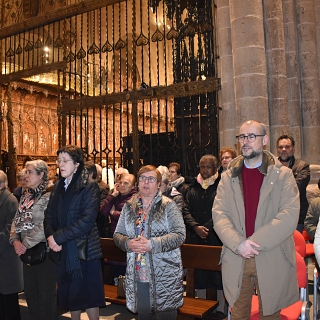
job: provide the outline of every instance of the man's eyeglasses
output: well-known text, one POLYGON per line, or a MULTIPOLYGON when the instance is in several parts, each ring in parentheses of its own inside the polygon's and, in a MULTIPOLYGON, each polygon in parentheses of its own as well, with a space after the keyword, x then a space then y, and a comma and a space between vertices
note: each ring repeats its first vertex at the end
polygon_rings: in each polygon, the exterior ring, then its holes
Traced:
POLYGON ((138 177, 140 178, 138 178, 140 182, 144 182, 148 181, 148 183, 153 183, 158 180, 156 179, 158 178, 151 176, 147 177, 142 175, 140 176, 138 177))
POLYGON ((74 161, 71 159, 67 159, 69 160, 63 159, 57 159, 56 162, 57 165, 60 165, 62 162, 64 164, 70 161, 74 161))
POLYGON ((251 133, 253 134, 243 135, 243 134, 236 136, 237 140, 241 143, 245 141, 246 137, 248 141, 248 142, 253 143, 256 139, 256 137, 262 137, 266 135, 261 135, 255 134, 251 133))

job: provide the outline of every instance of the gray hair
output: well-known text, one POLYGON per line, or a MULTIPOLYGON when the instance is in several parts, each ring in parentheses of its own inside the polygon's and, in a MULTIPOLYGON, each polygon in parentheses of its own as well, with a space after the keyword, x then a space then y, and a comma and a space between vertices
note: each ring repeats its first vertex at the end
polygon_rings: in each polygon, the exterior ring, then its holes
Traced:
POLYGON ((26 169, 24 168, 17 173, 17 178, 19 179, 25 176, 26 174, 26 169))
POLYGON ((39 175, 40 175, 42 171, 44 174, 42 178, 43 181, 47 181, 49 180, 48 173, 49 172, 47 164, 42 160, 38 159, 37 160, 27 161, 25 165, 25 166, 32 165, 34 168, 38 176, 39 175))
POLYGON ((161 174, 162 178, 162 182, 166 184, 167 186, 169 183, 169 169, 165 166, 160 165, 157 169, 158 169, 161 174))
POLYGON ((8 185, 8 181, 6 173, 4 171, 0 170, 0 180, 4 183, 7 188, 8 185))
POLYGON ((212 161, 213 164, 216 169, 218 168, 218 161, 216 157, 212 155, 208 154, 203 156, 202 156, 199 162, 199 165, 201 161, 206 160, 212 161))

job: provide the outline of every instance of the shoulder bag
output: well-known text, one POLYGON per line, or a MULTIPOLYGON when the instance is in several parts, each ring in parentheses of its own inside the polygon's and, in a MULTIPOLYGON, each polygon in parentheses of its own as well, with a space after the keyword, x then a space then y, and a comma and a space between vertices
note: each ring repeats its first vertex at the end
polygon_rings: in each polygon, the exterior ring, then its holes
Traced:
POLYGON ((31 266, 39 264, 45 261, 46 255, 46 242, 41 242, 39 243, 33 247, 26 250, 25 254, 21 255, 20 257, 21 261, 29 266, 31 266))

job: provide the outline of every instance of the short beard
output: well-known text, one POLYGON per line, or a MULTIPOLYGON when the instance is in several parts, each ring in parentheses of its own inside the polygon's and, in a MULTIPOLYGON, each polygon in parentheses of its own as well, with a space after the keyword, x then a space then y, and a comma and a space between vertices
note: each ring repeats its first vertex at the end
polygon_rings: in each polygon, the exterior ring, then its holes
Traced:
POLYGON ((246 159, 252 159, 257 157, 262 154, 263 151, 253 151, 248 155, 244 155, 242 152, 242 156, 246 159))
POLYGON ((280 161, 283 162, 289 162, 293 157, 294 156, 289 156, 285 159, 283 159, 280 155, 280 161))

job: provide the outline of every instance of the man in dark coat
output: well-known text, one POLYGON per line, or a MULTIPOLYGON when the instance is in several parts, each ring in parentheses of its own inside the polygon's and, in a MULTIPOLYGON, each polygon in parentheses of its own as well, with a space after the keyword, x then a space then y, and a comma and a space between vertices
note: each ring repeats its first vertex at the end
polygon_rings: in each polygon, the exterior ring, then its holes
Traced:
POLYGON ((306 195, 306 189, 309 183, 310 179, 310 171, 309 164, 302 160, 294 158, 295 146, 295 142, 293 137, 288 135, 281 135, 277 140, 278 160, 285 166, 293 170, 292 171, 295 179, 299 190, 300 196, 300 210, 299 219, 297 227, 297 230, 302 233, 304 226, 304 222, 308 209, 309 204, 306 195))
POLYGON ((5 173, 0 170, 0 319, 9 320, 20 320, 20 311, 18 299, 18 293, 23 290, 23 274, 22 263, 16 253, 13 246, 9 242, 11 224, 18 207, 18 203, 15 197, 7 188, 7 177, 5 173))

